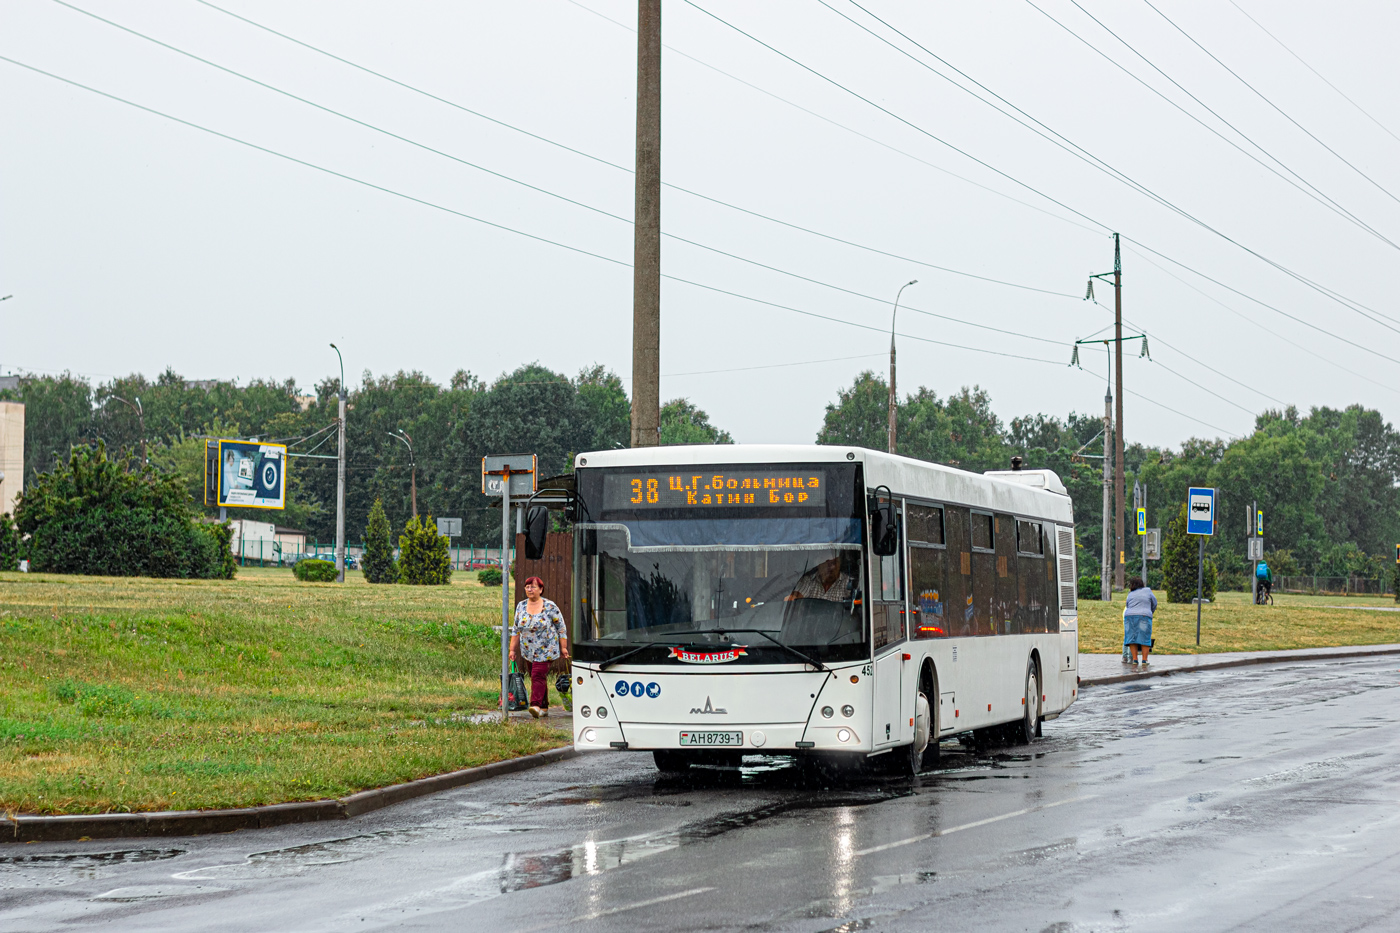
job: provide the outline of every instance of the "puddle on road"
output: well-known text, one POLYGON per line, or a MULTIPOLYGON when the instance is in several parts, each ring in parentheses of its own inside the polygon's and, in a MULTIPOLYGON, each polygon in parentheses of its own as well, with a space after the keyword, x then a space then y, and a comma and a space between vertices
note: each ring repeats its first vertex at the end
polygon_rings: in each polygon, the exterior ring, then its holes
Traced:
POLYGON ((168 848, 164 849, 140 849, 79 853, 47 853, 0 856, 0 865, 64 865, 78 868, 155 861, 173 858, 185 854, 186 850, 168 848))
POLYGON ((388 830, 249 854, 242 862, 208 866, 174 874, 176 880, 245 880, 295 875, 309 869, 357 861, 379 854, 386 846, 401 845, 418 838, 418 833, 401 830, 388 830))
POLYGON ((685 825, 677 829, 600 842, 588 841, 555 852, 526 854, 512 853, 507 855, 498 876, 499 894, 559 883, 577 877, 592 875, 635 862, 643 858, 709 839, 785 813, 806 810, 864 806, 907 795, 907 790, 875 789, 863 793, 815 794, 804 798, 777 802, 754 809, 685 825))

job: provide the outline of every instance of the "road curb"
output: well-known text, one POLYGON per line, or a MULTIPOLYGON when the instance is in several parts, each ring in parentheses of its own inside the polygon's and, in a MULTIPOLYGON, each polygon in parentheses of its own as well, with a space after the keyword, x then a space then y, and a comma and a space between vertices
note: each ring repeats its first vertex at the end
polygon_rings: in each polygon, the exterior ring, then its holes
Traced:
POLYGON ((1400 648, 1392 646, 1380 648, 1359 646, 1353 650, 1338 651, 1334 648, 1325 652, 1278 654, 1263 652, 1256 656, 1195 665, 1188 667, 1152 669, 1096 678, 1080 679, 1079 684, 1080 688, 1117 684, 1148 678, 1268 663, 1285 663, 1293 661, 1308 661, 1341 659, 1400 654, 1400 648))
POLYGON ((581 753, 568 746, 530 755, 351 794, 343 798, 217 810, 92 814, 53 816, 4 814, 0 826, 0 842, 70 841, 84 839, 204 835, 301 823, 349 819, 407 800, 576 757, 581 753))

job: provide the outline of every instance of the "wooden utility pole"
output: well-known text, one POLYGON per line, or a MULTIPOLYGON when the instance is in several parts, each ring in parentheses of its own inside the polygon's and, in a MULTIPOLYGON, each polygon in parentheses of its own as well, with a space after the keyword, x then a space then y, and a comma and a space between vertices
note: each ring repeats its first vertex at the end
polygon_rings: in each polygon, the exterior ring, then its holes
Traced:
POLYGON ((1114 483, 1115 541, 1117 556, 1115 564, 1114 582, 1119 591, 1125 588, 1125 494, 1123 408, 1123 357, 1121 261, 1119 235, 1114 232, 1115 254, 1114 278, 1115 296, 1115 373, 1116 411, 1114 483))
POLYGON ((661 81, 661 0, 638 0, 638 31, 634 241, 634 283, 631 447, 659 445, 659 339, 660 335, 661 81))

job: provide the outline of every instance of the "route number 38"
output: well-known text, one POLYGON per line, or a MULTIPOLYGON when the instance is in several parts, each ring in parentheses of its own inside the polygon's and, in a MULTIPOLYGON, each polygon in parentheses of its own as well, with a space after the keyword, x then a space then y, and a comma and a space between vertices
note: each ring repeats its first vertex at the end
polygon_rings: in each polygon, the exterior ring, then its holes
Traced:
POLYGON ((653 478, 644 480, 640 479, 631 479, 633 495, 629 502, 640 505, 644 502, 652 504, 659 502, 658 479, 653 478))

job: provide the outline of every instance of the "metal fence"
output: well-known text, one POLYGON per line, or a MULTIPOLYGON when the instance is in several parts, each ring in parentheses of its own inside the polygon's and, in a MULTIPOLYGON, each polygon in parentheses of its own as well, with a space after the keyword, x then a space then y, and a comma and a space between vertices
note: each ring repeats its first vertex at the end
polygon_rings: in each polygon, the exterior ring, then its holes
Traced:
POLYGON ((1280 576, 1276 577, 1275 590, 1280 592, 1319 595, 1385 595, 1394 593, 1390 580, 1355 576, 1333 577, 1313 575, 1280 576))
MULTIPOLYGON (((319 558, 334 561, 335 543, 306 542, 301 548, 284 545, 272 539, 259 538, 233 540, 231 546, 235 560, 241 566, 290 567, 303 558, 319 558)), ((449 548, 452 569, 468 571, 500 566, 501 548, 462 546, 449 548)), ((364 547, 346 545, 347 557, 353 557, 357 564, 362 560, 364 547)), ((513 562, 516 550, 512 547, 508 553, 513 562)), ((399 554, 395 548, 395 559, 399 554)))

